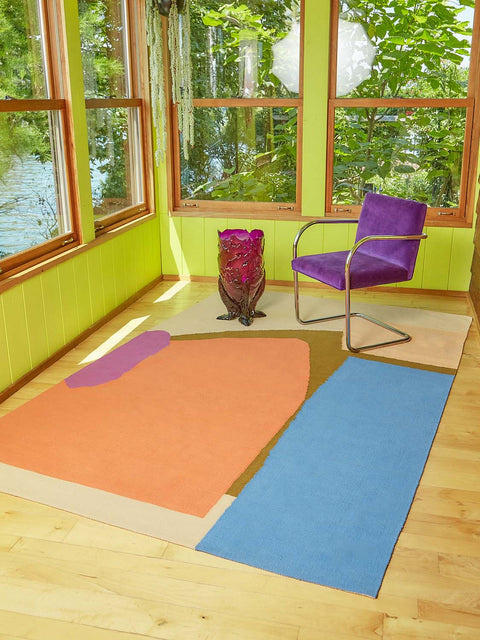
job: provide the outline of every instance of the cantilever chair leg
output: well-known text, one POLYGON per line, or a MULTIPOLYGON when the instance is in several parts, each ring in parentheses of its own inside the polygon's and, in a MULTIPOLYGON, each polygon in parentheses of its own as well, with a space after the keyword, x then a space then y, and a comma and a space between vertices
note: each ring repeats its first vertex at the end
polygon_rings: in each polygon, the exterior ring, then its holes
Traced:
POLYGON ((349 277, 346 278, 345 297, 345 313, 337 315, 305 320, 301 319, 300 315, 299 300, 299 293, 298 272, 294 272, 294 295, 296 319, 301 324, 305 325, 338 319, 345 318, 345 336, 347 348, 352 352, 356 353, 398 343, 408 342, 412 339, 410 335, 382 321, 365 314, 357 312, 351 312, 350 289, 349 277), (364 345, 357 347, 352 346, 351 341, 351 324, 350 319, 353 317, 359 317, 401 336, 397 339, 364 345))

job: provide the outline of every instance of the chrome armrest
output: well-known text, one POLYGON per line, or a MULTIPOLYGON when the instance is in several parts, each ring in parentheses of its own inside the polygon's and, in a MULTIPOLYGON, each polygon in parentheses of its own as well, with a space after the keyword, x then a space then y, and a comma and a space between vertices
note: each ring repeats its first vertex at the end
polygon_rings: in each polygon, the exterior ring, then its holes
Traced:
POLYGON ((384 240, 419 240, 426 239, 428 236, 424 233, 416 235, 376 235, 366 236, 355 243, 355 244, 350 251, 347 257, 345 265, 345 273, 348 273, 350 269, 350 264, 353 256, 360 246, 367 242, 371 241, 384 240))
POLYGON ((310 222, 306 224, 298 231, 294 240, 293 247, 293 258, 295 259, 297 256, 298 244, 301 237, 306 230, 310 227, 317 224, 338 224, 345 223, 358 224, 358 219, 346 218, 322 218, 310 222))

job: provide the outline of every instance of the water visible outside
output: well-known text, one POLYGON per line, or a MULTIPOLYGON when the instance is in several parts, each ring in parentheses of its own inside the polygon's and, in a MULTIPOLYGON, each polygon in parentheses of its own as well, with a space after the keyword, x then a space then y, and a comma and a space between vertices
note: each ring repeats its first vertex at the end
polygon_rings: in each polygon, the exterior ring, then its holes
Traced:
MULTIPOLYGON (((30 157, 16 163, 0 180, 0 258, 9 255, 14 254, 43 242, 57 235, 56 203, 53 168, 51 162, 43 163, 36 159, 30 157)), ((98 190, 104 178, 98 171, 94 171, 94 190, 98 190)))

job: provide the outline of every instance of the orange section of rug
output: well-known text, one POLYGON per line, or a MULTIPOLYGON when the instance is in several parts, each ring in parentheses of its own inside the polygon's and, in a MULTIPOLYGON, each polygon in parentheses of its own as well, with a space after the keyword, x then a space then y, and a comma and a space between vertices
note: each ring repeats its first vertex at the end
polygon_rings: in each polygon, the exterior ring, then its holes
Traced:
POLYGON ((210 340, 172 342, 169 347, 143 361, 120 378, 98 386, 70 389, 62 382, 0 419, 0 462, 186 513, 203 517, 296 410, 305 398, 309 376, 309 347, 299 339, 256 338, 252 339, 219 338, 210 340))

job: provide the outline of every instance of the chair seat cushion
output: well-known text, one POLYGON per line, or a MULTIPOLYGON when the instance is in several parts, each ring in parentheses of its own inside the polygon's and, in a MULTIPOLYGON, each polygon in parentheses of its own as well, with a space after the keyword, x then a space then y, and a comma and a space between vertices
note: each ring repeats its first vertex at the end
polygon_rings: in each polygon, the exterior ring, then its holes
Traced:
MULTIPOLYGON (((399 265, 357 251, 353 256, 350 267, 351 281, 350 287, 353 289, 400 282, 409 279, 409 275, 407 269, 399 265)), ((349 251, 340 251, 331 253, 301 256, 296 258, 292 262, 292 269, 307 276, 322 282, 339 290, 345 290, 345 264, 349 251)))

